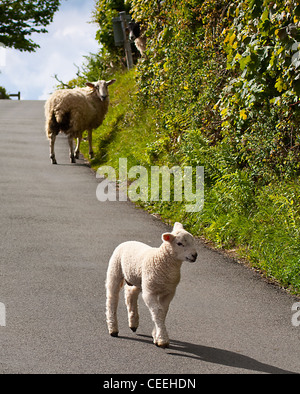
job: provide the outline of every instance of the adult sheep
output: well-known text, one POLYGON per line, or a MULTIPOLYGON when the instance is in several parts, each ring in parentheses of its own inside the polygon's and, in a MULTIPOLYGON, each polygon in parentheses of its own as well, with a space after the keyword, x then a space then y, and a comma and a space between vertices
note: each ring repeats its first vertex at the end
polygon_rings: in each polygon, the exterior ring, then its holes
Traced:
POLYGON ((50 141, 50 157, 52 164, 57 164, 54 148, 56 138, 60 131, 64 133, 68 136, 70 151, 70 159, 71 163, 76 163, 76 158, 79 159, 80 148, 80 144, 82 137, 82 133, 87 130, 88 131, 89 151, 90 157, 93 158, 92 139, 92 130, 101 125, 108 111, 109 101, 108 86, 113 84, 116 80, 105 81, 101 80, 93 83, 86 83, 87 87, 83 88, 67 89, 61 89, 54 92, 47 101, 45 105, 46 127, 46 132, 47 136, 50 141), (73 139, 77 137, 77 145, 74 153, 73 139))
POLYGON ((142 26, 141 25, 138 21, 138 23, 130 21, 128 25, 129 35, 129 39, 130 41, 134 41, 136 47, 139 51, 142 56, 146 50, 146 44, 145 29, 140 27, 142 26))

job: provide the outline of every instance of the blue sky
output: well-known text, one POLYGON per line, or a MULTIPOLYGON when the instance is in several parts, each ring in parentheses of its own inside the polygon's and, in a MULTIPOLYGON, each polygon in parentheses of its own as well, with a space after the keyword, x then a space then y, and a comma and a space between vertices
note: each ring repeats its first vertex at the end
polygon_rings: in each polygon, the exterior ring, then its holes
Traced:
POLYGON ((89 23, 92 19, 91 15, 95 4, 95 0, 63 0, 59 10, 54 17, 53 23, 47 26, 48 34, 32 34, 32 40, 40 45, 40 49, 33 53, 22 52, 12 49, 5 49, 5 59, 3 51, 0 63, 0 86, 4 86, 9 93, 14 93, 21 92, 21 98, 27 100, 45 100, 53 91, 57 83, 53 76, 57 74, 62 81, 67 81, 75 77, 77 69, 74 65, 81 66, 84 60, 83 56, 92 53, 96 53, 99 49, 99 45, 95 39, 95 35, 98 28, 97 24, 89 23))

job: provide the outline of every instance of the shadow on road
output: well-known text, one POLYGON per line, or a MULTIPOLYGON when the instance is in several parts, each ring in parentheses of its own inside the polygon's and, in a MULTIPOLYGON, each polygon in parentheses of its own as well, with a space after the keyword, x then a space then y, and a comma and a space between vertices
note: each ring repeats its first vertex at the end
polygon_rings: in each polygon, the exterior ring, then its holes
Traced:
MULTIPOLYGON (((201 361, 216 364, 237 368, 271 374, 295 374, 294 372, 286 370, 270 365, 262 363, 250 357, 234 352, 226 350, 185 342, 175 340, 171 340, 170 347, 165 350, 171 356, 192 358, 201 361)), ((146 335, 138 334, 137 337, 119 337, 122 339, 137 341, 151 344, 153 347, 152 337, 146 335)))
POLYGON ((90 164, 87 162, 79 163, 81 162, 77 162, 75 163, 61 163, 63 164, 58 163, 57 166, 63 166, 72 167, 70 166, 77 167, 85 167, 90 168, 90 164))

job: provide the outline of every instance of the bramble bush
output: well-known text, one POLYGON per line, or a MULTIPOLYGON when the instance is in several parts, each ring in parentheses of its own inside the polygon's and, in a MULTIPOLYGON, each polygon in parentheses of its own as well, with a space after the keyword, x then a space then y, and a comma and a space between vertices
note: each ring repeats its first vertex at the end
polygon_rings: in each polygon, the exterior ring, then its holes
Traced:
MULTIPOLYGON (((145 208, 167 219, 182 221, 193 234, 203 234, 219 246, 236 249, 254 265, 292 291, 300 293, 300 127, 299 96, 300 92, 299 17, 300 12, 298 2, 290 0, 271 1, 267 0, 201 0, 132 0, 121 3, 130 7, 133 18, 147 26, 147 50, 145 56, 140 59, 134 72, 119 75, 111 90, 112 107, 102 127, 97 131, 95 141, 97 150, 95 165, 107 163, 114 165, 120 157, 128 157, 130 165, 180 165, 205 166, 205 208, 199 213, 186 214, 182 203, 153 202, 144 204, 145 208)), ((102 11, 110 7, 117 13, 116 1, 98 0, 95 11, 101 16, 103 25, 109 23, 102 11)), ((106 54, 115 52, 106 44, 106 54)), ((104 65, 102 52, 98 62, 104 65)), ((98 36, 101 42, 101 34, 111 34, 105 30, 98 36)))
POLYGON ((300 174, 300 137, 299 128, 300 112, 299 107, 300 79, 300 5, 295 1, 245 0, 241 2, 233 2, 229 7, 227 13, 233 20, 232 24, 223 32, 224 42, 224 49, 227 56, 227 69, 232 70, 234 74, 227 82, 216 107, 220 110, 223 122, 222 127, 223 134, 239 158, 241 165, 249 166, 256 176, 269 181, 269 173, 277 175, 284 178, 300 174))
MULTIPOLYGON (((256 266, 288 287, 300 288, 299 273, 300 260, 299 215, 300 135, 299 130, 300 50, 299 7, 296 1, 245 0, 241 1, 183 1, 131 0, 133 17, 147 25, 148 47, 146 56, 138 63, 137 78, 141 102, 156 109, 157 139, 148 147, 154 162, 184 165, 203 165, 205 169, 205 207, 199 216, 182 217, 196 234, 201 232, 221 246, 239 247, 242 254, 248 256, 256 266)), ((179 217, 175 207, 163 207, 156 207, 167 217, 179 217)))

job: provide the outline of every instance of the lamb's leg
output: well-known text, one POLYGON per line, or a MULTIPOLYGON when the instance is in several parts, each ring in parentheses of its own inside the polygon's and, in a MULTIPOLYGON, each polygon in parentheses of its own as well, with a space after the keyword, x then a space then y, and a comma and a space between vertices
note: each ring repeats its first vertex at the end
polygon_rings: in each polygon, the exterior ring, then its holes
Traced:
POLYGON ((94 154, 92 146, 92 130, 88 130, 88 134, 89 150, 89 156, 91 160, 94 156, 94 154))
POLYGON ((139 325, 138 303, 138 297, 141 291, 142 290, 134 286, 130 286, 126 284, 125 287, 125 302, 127 307, 128 313, 128 320, 130 329, 134 332, 136 331, 139 325))
MULTIPOLYGON (((158 297, 160 305, 161 305, 163 312, 162 317, 163 315, 164 323, 168 312, 170 303, 172 300, 175 294, 175 292, 166 295, 158 297)), ((154 341, 155 344, 157 344, 157 346, 161 346, 158 344, 159 340, 158 336, 156 333, 156 327, 153 328, 152 334, 154 341)), ((168 343, 167 347, 169 345, 168 343)), ((164 347, 163 345, 162 347, 164 347)))
POLYGON ((77 143, 75 151, 75 158, 78 159, 79 159, 80 150, 80 146, 82 138, 80 137, 78 138, 77 139, 77 143))
POLYGON ((70 162, 72 163, 76 163, 74 152, 73 136, 69 134, 68 139, 70 150, 70 162))
POLYGON ((161 299, 156 295, 154 295, 147 291, 143 292, 143 298, 150 311, 152 319, 155 325, 154 329, 152 333, 153 337, 153 341, 156 345, 160 347, 165 348, 169 346, 169 339, 165 324, 166 316, 170 302, 173 297, 169 296, 165 298, 161 299))
POLYGON ((50 155, 51 163, 53 164, 57 164, 56 158, 55 155, 54 147, 56 138, 56 134, 54 133, 51 134, 50 143, 50 155))
POLYGON ((118 264, 116 260, 115 261, 113 255, 109 264, 107 275, 106 284, 106 317, 109 334, 114 337, 118 337, 119 328, 118 330, 117 310, 119 298, 119 294, 121 289, 123 285, 124 280, 120 268, 118 268, 118 264))

